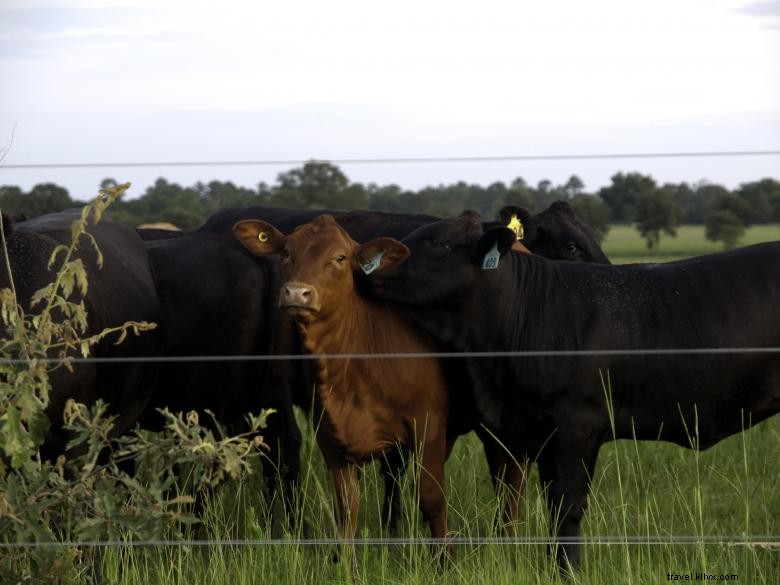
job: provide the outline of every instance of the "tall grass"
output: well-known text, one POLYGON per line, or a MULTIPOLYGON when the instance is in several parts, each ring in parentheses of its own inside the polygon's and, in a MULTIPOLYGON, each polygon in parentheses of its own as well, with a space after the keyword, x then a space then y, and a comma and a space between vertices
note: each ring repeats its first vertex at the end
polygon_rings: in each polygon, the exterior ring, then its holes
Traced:
MULTIPOLYGON (((603 446, 592 482, 590 504, 583 527, 584 536, 606 542, 585 545, 583 567, 571 583, 658 583, 667 581, 667 573, 737 574, 741 583, 775 584, 780 573, 780 551, 760 544, 708 543, 707 539, 778 535, 780 516, 780 492, 777 488, 777 454, 780 447, 780 420, 773 419, 701 453, 666 444, 622 440, 603 446), (687 537, 676 544, 674 537, 687 537)), ((272 544, 140 547, 113 547, 105 556, 104 576, 112 583, 145 584, 343 583, 429 583, 433 582, 502 584, 559 582, 557 570, 543 542, 528 544, 459 544, 456 561, 442 570, 426 545, 374 544, 357 546, 357 570, 353 573, 346 563, 332 562, 333 544, 304 545, 295 540, 304 537, 327 538, 334 534, 330 482, 320 456, 314 449, 307 449, 303 464, 304 505, 307 527, 290 533, 283 522, 271 519, 256 475, 216 492, 207 505, 203 525, 192 537, 222 540, 231 539, 274 540, 272 544)), ((494 497, 480 442, 471 434, 457 443, 447 466, 450 529, 455 537, 471 538, 496 536, 493 523, 500 508, 494 497)), ((361 480, 361 519, 358 538, 387 537, 380 525, 382 480, 374 466, 368 466, 361 480)), ((535 471, 530 481, 518 536, 522 539, 545 539, 548 534, 548 516, 544 497, 535 471)), ((416 509, 416 499, 409 480, 403 490, 405 511, 410 518, 400 536, 419 537, 429 536, 416 509)), ((310 430, 306 438, 307 446, 314 445, 310 430)))

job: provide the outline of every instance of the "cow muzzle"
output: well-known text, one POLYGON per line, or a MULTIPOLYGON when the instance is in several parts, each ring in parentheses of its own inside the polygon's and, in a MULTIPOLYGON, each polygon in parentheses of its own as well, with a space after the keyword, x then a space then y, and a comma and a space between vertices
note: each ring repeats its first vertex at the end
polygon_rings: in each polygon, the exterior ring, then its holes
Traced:
POLYGON ((280 307, 285 308, 295 319, 310 321, 320 310, 320 301, 317 289, 304 283, 293 281, 285 283, 282 287, 280 298, 280 307))

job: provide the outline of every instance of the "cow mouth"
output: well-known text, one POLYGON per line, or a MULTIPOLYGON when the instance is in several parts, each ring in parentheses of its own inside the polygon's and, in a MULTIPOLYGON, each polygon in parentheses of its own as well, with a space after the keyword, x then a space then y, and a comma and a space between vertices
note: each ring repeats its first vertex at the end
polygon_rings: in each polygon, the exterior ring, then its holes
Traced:
POLYGON ((309 323, 315 319, 319 311, 310 307, 295 305, 284 305, 282 308, 294 319, 299 322, 305 323, 309 323))

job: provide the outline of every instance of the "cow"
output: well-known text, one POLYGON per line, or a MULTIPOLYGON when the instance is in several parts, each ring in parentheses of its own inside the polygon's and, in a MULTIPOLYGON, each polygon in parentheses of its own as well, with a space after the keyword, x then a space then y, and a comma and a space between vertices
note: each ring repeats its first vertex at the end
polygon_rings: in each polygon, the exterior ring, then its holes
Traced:
POLYGON ((308 381, 297 377, 304 374, 289 363, 252 359, 258 356, 300 353, 298 337, 290 320, 276 307, 280 283, 280 267, 277 259, 252 257, 230 234, 192 232, 168 238, 147 240, 145 244, 155 275, 155 285, 161 304, 159 324, 160 356, 182 359, 165 361, 160 367, 158 386, 144 414, 143 426, 157 429, 163 422, 156 409, 166 407, 173 411, 210 410, 216 420, 201 416, 201 423, 213 426, 217 422, 229 435, 247 432, 246 414, 273 409, 263 436, 270 449, 264 460, 263 479, 271 496, 281 486, 282 505, 291 513, 300 467, 301 434, 294 417, 293 400, 302 401, 308 381), (294 389, 301 390, 297 398, 294 389))
POLYGON ((341 536, 350 542, 355 536, 359 504, 358 468, 361 464, 398 449, 399 444, 420 455, 421 470, 418 482, 420 508, 434 538, 446 539, 446 509, 444 463, 452 444, 452 437, 448 435, 449 399, 445 374, 439 360, 423 358, 405 362, 403 358, 373 359, 332 357, 347 354, 425 353, 431 347, 411 323, 405 312, 364 298, 356 288, 354 271, 369 272, 377 266, 392 267, 397 259, 392 253, 376 258, 376 251, 386 238, 378 238, 361 245, 356 243, 331 215, 325 215, 297 228, 287 237, 269 223, 259 220, 241 220, 234 226, 236 237, 249 251, 259 256, 282 255, 284 275, 279 304, 295 319, 305 350, 318 358, 314 363, 313 374, 317 383, 314 399, 317 441, 334 483, 341 536))
MULTIPOLYGON (((404 213, 400 214, 375 211, 355 211, 251 207, 236 209, 227 209, 216 213, 199 229, 197 233, 224 233, 242 219, 260 219, 271 223, 285 235, 289 235, 297 227, 327 213, 335 218, 338 223, 355 241, 363 243, 380 236, 402 238, 421 226, 427 225, 441 219, 430 215, 404 213)), ((500 220, 486 223, 485 227, 512 224, 516 230, 517 241, 514 245, 515 250, 539 252, 550 259, 609 263, 592 229, 577 217, 570 205, 563 200, 552 204, 537 216, 520 207, 508 206, 500 210, 500 220)), ((474 429, 483 443, 494 486, 498 492, 503 484, 508 488, 501 523, 505 527, 512 527, 518 519, 527 466, 517 461, 492 433, 486 432, 474 422, 472 426, 464 422, 451 428, 460 428, 463 433, 474 429)), ((395 496, 396 482, 393 478, 397 477, 403 466, 402 458, 394 452, 381 460, 386 488, 382 518, 387 522, 391 532, 396 531, 402 514, 400 498, 395 496)), ((461 369, 461 374, 452 375, 458 382, 463 378, 466 365, 451 365, 450 370, 461 369)), ((309 408, 310 396, 298 394, 306 401, 295 401, 300 407, 309 408)))
MULTIPOLYGON (((92 244, 83 237, 74 257, 81 260, 86 272, 88 288, 83 296, 77 289, 71 298, 73 302, 83 301, 87 316, 86 337, 131 321, 156 323, 159 315, 159 303, 147 254, 141 240, 131 228, 105 218, 86 229, 103 256, 102 268, 92 244)), ((69 436, 61 429, 64 403, 69 399, 90 405, 101 399, 109 404, 109 413, 115 416, 113 431, 115 435, 123 434, 134 425, 150 399, 156 380, 157 366, 153 363, 127 363, 79 362, 73 364, 71 372, 64 368, 53 369, 50 376, 51 387, 50 402, 46 411, 51 423, 41 450, 44 458, 51 459, 64 452, 69 436)), ((71 244, 71 225, 81 217, 82 209, 72 209, 16 223, 3 216, 4 256, 0 270, 0 288, 12 288, 20 305, 27 314, 35 314, 37 307, 31 307, 31 299, 34 293, 54 280, 55 274, 49 267, 50 256, 57 246, 71 244)), ((109 335, 94 347, 93 356, 97 358, 117 358, 155 355, 158 347, 157 331, 152 330, 130 335, 117 346, 118 333, 109 335)))
MULTIPOLYGON (((147 242, 163 307, 161 320, 162 356, 300 354, 298 335, 286 314, 277 315, 276 301, 280 284, 273 258, 252 258, 232 235, 233 224, 242 219, 261 219, 271 222, 285 234, 323 214, 323 210, 254 207, 219 211, 195 231, 186 233, 141 229, 137 231, 147 242)), ((158 420, 155 409, 166 405, 175 410, 210 409, 233 431, 241 431, 244 412, 270 406, 278 412, 269 419, 268 441, 275 447, 271 457, 281 472, 284 501, 290 503, 299 470, 300 433, 293 416, 292 403, 309 410, 312 398, 306 369, 284 360, 271 366, 270 362, 215 361, 162 364, 162 381, 144 421, 148 426, 158 420)), ((522 219, 526 241, 557 241, 561 250, 572 248, 585 250, 594 259, 601 251, 585 225, 575 217, 565 202, 536 216, 518 208, 505 209, 507 223, 513 213, 522 219)), ((355 241, 364 242, 379 236, 403 237, 413 230, 440 219, 428 215, 338 210, 331 212, 355 241)), ((493 478, 502 478, 516 496, 521 490, 526 468, 512 464, 511 457, 487 433, 481 432, 493 478)), ((401 499, 395 496, 396 477, 403 465, 401 454, 394 451, 381 460, 386 488, 382 517, 395 532, 401 517, 401 499)), ((509 524, 517 517, 518 497, 508 498, 503 520, 509 524)), ((464 423, 462 433, 474 428, 464 423)), ((273 478, 265 474, 266 483, 273 478)))
POLYGON ((586 507, 588 486, 601 444, 614 439, 662 440, 701 450, 780 411, 780 356, 766 349, 780 347, 780 313, 776 310, 780 295, 780 243, 765 244, 663 264, 614 266, 550 261, 539 256, 509 252, 515 236, 504 227, 484 231, 478 214, 466 211, 460 217, 422 227, 400 242, 385 239, 383 252, 395 258, 410 254, 395 270, 377 269, 371 276, 370 295, 407 308, 419 325, 454 351, 481 352, 569 352, 562 355, 473 356, 468 361, 477 382, 475 400, 483 423, 508 441, 510 449, 527 453, 537 459, 551 517, 557 519, 557 559, 562 568, 578 566, 581 547, 575 542, 586 507))

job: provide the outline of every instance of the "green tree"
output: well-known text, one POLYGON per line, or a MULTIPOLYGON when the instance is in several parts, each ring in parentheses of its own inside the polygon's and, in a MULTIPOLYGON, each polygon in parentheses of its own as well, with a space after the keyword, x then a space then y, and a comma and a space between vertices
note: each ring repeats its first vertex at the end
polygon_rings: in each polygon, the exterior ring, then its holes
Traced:
POLYGON ((707 239, 716 242, 722 242, 726 250, 734 248, 745 233, 745 226, 737 215, 733 212, 727 209, 717 209, 710 212, 705 223, 705 234, 707 239))
POLYGON ((274 189, 272 202, 275 206, 297 208, 316 208, 321 207, 337 209, 353 209, 366 208, 368 204, 368 195, 362 185, 350 185, 348 178, 337 166, 329 163, 312 161, 306 163, 301 167, 279 174, 277 180, 278 184, 274 189))
POLYGON ((565 185, 563 185, 562 189, 566 194, 568 199, 573 199, 582 193, 585 186, 581 179, 576 175, 571 175, 565 185))
POLYGON ((611 177, 612 184, 599 190, 598 195, 610 210, 611 221, 631 223, 637 219, 638 208, 638 201, 644 195, 654 191, 657 187, 653 177, 634 172, 625 174, 620 172, 611 177))
POLYGON ((34 186, 29 193, 23 193, 19 187, 13 186, 4 186, 0 188, 0 209, 7 213, 17 216, 22 216, 29 219, 42 215, 74 207, 76 204, 70 197, 67 190, 53 183, 42 183, 34 186))
POLYGON ((534 211, 534 202, 533 195, 526 182, 522 177, 517 177, 511 183, 505 197, 504 205, 513 205, 526 208, 530 211, 534 211))
POLYGON ((713 204, 707 216, 705 224, 705 234, 708 240, 722 242, 725 249, 731 249, 736 246, 750 224, 750 210, 744 199, 737 195, 729 193, 720 196, 713 204))
POLYGON ((657 250, 662 232, 675 238, 676 234, 676 228, 679 224, 679 213, 671 190, 657 188, 643 193, 637 198, 636 227, 640 234, 646 241, 649 250, 657 250))
POLYGON ((593 195, 578 195, 570 202, 577 215, 594 229, 600 241, 603 241, 609 230, 609 209, 600 199, 593 195))
POLYGON ((770 178, 765 178, 759 181, 742 184, 739 188, 736 193, 745 203, 750 212, 750 223, 768 223, 774 221, 780 221, 780 182, 770 178))

